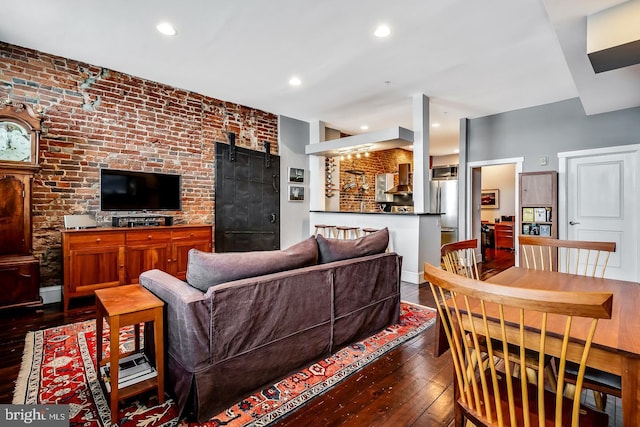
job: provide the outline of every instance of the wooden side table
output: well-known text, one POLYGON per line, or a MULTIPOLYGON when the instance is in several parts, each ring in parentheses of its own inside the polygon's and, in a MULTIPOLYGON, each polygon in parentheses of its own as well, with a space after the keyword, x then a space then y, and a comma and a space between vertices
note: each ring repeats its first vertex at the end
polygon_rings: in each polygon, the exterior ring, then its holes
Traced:
POLYGON ((161 405, 164 401, 164 383, 163 302, 150 292, 141 286, 136 284, 96 290, 96 310, 97 360, 98 369, 109 361, 111 367, 110 372, 110 397, 111 419, 112 423, 118 423, 118 405, 119 399, 125 399, 157 387, 158 401, 161 405), (153 322, 156 377, 144 380, 121 389, 118 388, 119 364, 119 359, 140 350, 139 335, 140 323, 153 322), (134 324, 136 342, 134 351, 119 355, 119 328, 134 324), (109 360, 102 360, 103 319, 110 325, 110 355, 109 360))

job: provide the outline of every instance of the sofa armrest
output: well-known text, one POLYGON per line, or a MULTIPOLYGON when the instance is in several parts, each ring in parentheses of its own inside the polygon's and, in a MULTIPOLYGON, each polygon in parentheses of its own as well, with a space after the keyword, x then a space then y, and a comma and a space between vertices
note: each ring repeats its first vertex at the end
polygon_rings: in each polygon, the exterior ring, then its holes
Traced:
POLYGON ((211 300, 201 291, 174 277, 162 271, 156 269, 141 273, 139 280, 141 285, 150 291, 165 303, 165 328, 166 346, 168 354, 190 372, 196 371, 198 367, 206 366, 210 360, 210 343, 208 339, 210 331, 211 319, 211 300))

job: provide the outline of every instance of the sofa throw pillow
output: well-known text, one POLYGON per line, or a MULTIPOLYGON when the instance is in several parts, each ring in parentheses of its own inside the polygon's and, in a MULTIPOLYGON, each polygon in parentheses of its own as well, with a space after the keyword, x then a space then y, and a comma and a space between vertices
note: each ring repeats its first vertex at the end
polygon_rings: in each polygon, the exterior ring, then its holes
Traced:
POLYGON ((369 255, 381 253, 385 251, 389 242, 389 233, 386 227, 385 228, 360 238, 353 240, 327 239, 320 235, 315 236, 318 243, 319 257, 320 264, 369 255))
POLYGON ((207 253, 192 248, 189 252, 186 279, 190 285, 205 292, 212 286, 230 281, 288 270, 317 264, 318 254, 317 244, 313 236, 284 250, 225 253, 207 253))

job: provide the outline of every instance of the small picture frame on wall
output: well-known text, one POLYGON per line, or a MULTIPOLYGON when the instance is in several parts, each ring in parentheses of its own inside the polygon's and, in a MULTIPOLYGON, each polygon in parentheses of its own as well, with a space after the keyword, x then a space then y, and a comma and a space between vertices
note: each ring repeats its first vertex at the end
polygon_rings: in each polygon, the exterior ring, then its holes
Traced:
POLYGON ((300 202, 304 201, 304 196, 305 198, 304 191, 305 190, 304 186, 290 185, 288 189, 288 200, 292 202, 300 202))
POLYGON ((303 183, 304 181, 304 173, 305 173, 304 169, 300 168, 296 168, 290 167, 289 170, 289 182, 298 183, 303 183))
POLYGON ((499 209, 499 189, 491 189, 485 190, 484 188, 481 192, 481 209, 499 209))

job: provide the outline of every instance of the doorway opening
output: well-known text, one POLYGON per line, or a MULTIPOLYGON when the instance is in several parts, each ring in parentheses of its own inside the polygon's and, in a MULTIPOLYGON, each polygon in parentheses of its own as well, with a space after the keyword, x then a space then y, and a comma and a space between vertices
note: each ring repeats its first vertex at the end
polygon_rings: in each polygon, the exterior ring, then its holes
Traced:
POLYGON ((467 227, 469 238, 477 238, 480 242, 479 253, 481 276, 487 278, 517 264, 517 248, 518 200, 519 188, 518 175, 521 171, 523 159, 517 159, 505 159, 492 161, 474 162, 468 164, 468 181, 469 195, 467 217, 467 227))

